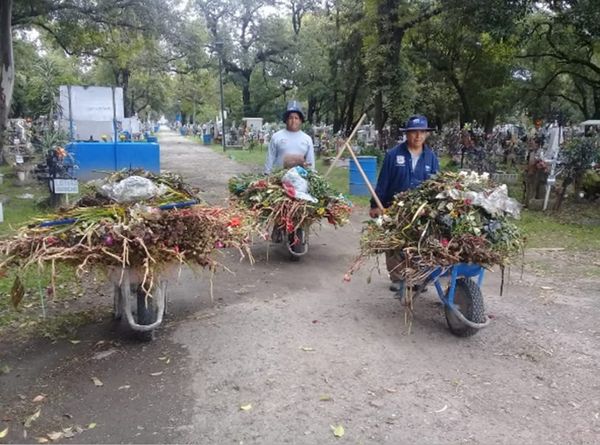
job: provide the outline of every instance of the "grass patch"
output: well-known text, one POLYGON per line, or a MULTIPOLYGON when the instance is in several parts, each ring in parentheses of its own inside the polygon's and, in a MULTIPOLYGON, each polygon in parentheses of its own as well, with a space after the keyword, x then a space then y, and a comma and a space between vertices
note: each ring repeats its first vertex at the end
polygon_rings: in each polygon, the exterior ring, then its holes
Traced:
POLYGON ((52 315, 54 306, 76 298, 82 295, 82 288, 73 268, 65 265, 57 264, 56 269, 56 279, 55 284, 56 294, 52 296, 48 289, 51 285, 51 270, 49 266, 40 271, 35 266, 25 271, 9 270, 0 282, 0 333, 4 330, 10 328, 21 331, 34 331, 39 326, 57 317, 57 315, 52 315), (18 274, 25 290, 25 294, 17 309, 13 305, 10 298, 10 292, 15 278, 18 274), (44 319, 44 313, 49 317, 44 319))
POLYGON ((600 251, 600 206, 589 203, 568 203, 559 213, 547 213, 525 210, 522 213, 521 219, 517 223, 527 238, 527 247, 533 248, 550 247, 559 247, 571 250, 592 251, 600 251))
POLYGON ((39 216, 50 211, 45 206, 45 201, 48 197, 48 191, 44 184, 34 181, 28 182, 22 185, 17 182, 16 176, 10 166, 0 166, 0 173, 4 173, 4 178, 2 186, 0 186, 0 194, 3 198, 3 206, 4 222, 0 224, 0 236, 2 236, 14 233, 17 228, 25 224, 34 217, 39 216), (24 195, 33 195, 33 198, 25 198, 24 195))

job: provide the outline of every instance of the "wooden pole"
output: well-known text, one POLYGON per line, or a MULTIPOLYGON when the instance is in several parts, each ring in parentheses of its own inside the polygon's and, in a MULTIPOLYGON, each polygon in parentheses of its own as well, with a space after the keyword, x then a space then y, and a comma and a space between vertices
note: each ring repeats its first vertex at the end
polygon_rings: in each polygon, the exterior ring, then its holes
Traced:
POLYGON ((380 200, 377 195, 364 171, 359 163, 357 158, 353 150, 350 146, 347 146, 348 150, 350 153, 355 163, 357 168, 363 179, 373 198, 378 208, 383 212, 384 208, 380 200))
POLYGON ((334 161, 332 163, 327 171, 324 175, 323 177, 326 178, 329 174, 341 156, 347 146, 349 149, 349 141, 352 140, 363 121, 366 117, 366 114, 363 114, 356 125, 348 139, 345 141, 344 145, 340 151, 336 156, 334 161))

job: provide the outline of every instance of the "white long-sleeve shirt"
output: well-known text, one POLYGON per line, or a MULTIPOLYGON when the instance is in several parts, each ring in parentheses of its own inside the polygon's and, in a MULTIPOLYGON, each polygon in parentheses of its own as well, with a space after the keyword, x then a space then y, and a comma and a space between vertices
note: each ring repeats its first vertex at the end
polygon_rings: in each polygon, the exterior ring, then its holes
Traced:
POLYGON ((274 168, 279 168, 283 167, 284 158, 289 155, 299 155, 304 157, 306 163, 314 169, 315 164, 313 143, 311 137, 302 131, 290 132, 286 128, 275 133, 270 140, 264 172, 269 175, 274 168))

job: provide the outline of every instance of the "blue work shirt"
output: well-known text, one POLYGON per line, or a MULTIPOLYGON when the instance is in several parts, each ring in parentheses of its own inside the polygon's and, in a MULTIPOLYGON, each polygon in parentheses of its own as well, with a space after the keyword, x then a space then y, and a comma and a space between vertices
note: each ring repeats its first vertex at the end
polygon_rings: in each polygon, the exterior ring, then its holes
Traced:
MULTIPOLYGON (((433 151, 426 144, 413 171, 412 164, 412 157, 405 142, 397 146, 387 152, 377 182, 376 193, 385 208, 389 207, 393 200, 394 195, 401 192, 418 187, 421 183, 426 180, 431 176, 439 172, 439 160, 433 151)), ((376 207, 375 201, 371 198, 371 209, 376 207)))

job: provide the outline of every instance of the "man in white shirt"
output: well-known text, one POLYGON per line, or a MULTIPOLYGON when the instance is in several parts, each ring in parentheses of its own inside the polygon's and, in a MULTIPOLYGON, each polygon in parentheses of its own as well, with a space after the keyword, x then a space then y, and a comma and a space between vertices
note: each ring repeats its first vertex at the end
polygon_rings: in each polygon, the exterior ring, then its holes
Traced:
POLYGON ((286 123, 286 128, 275 133, 270 140, 264 172, 269 175, 273 169, 285 167, 292 167, 296 165, 301 165, 306 167, 313 168, 315 163, 313 142, 310 136, 309 136, 300 129, 305 119, 300 104, 296 101, 290 101, 287 105, 287 107, 282 120, 286 123))

